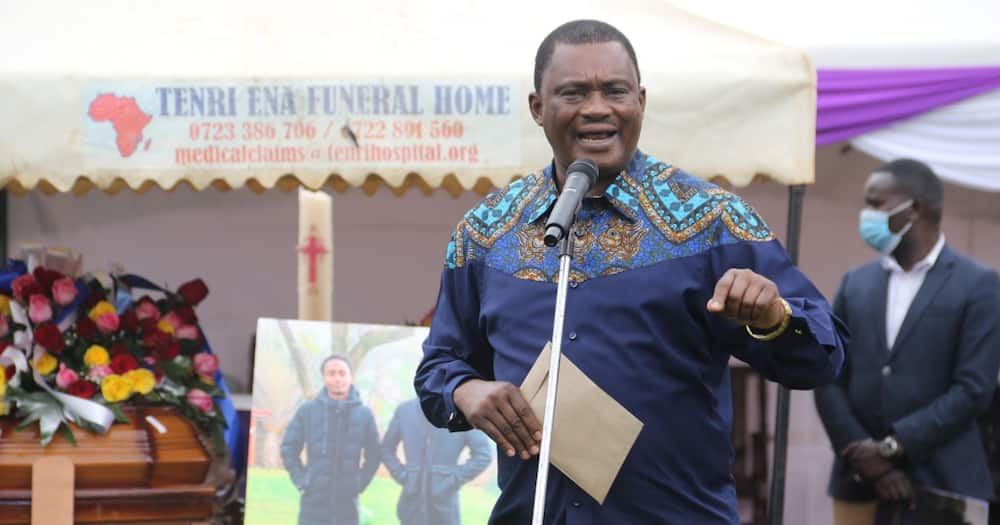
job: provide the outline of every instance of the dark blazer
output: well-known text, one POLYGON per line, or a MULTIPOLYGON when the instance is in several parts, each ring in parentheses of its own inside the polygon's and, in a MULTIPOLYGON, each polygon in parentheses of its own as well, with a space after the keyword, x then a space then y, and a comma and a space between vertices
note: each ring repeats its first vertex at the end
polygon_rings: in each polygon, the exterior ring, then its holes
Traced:
POLYGON ((460 518, 458 493, 461 486, 474 478, 486 469, 492 460, 492 446, 486 435, 477 430, 455 433, 436 428, 427 421, 416 399, 399 404, 382 442, 384 463, 392 476, 403 487, 397 507, 397 514, 402 525, 460 525, 460 518), (406 462, 399 461, 396 448, 401 440, 403 445, 406 462), (469 459, 460 464, 459 459, 461 453, 467 446, 470 453, 469 459))
POLYGON ((886 304, 889 273, 876 260, 845 274, 833 306, 836 315, 845 322, 851 333, 845 365, 837 382, 815 390, 815 402, 836 454, 828 490, 833 497, 846 500, 871 500, 876 496, 870 484, 855 481, 853 469, 838 453, 850 442, 868 437, 879 439, 894 433, 906 453, 905 469, 915 485, 931 487, 989 500, 995 496, 987 459, 975 419, 990 406, 1000 367, 1000 280, 996 272, 945 246, 924 280, 907 314, 891 351, 886 346, 886 304))

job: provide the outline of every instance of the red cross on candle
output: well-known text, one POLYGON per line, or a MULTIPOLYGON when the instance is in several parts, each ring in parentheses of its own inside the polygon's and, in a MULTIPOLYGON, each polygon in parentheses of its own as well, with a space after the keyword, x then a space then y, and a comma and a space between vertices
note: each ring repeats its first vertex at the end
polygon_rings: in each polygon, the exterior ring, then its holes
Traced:
POLYGON ((306 255, 309 259, 308 282, 311 284, 315 284, 317 280, 317 272, 318 258, 324 254, 328 253, 328 249, 324 246, 320 239, 315 233, 316 228, 314 226, 310 228, 310 233, 307 244, 299 249, 299 252, 306 255))

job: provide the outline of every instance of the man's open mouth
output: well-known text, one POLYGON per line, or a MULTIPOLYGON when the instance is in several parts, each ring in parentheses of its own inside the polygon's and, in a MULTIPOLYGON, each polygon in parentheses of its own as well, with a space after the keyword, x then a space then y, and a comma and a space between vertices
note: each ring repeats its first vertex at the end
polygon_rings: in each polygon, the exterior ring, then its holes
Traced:
POLYGON ((577 139, 584 144, 600 144, 608 141, 614 138, 618 133, 614 130, 602 130, 600 131, 592 131, 582 132, 577 134, 577 139))

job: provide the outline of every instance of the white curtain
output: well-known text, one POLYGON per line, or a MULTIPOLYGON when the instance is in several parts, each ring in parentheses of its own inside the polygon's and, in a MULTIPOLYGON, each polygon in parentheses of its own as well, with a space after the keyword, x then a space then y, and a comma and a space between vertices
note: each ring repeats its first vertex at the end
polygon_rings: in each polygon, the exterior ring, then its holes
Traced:
POLYGON ((906 157, 923 161, 932 167, 942 180, 968 187, 989 191, 1000 192, 1000 88, 911 118, 882 129, 861 135, 851 140, 852 144, 860 150, 885 161, 906 157))

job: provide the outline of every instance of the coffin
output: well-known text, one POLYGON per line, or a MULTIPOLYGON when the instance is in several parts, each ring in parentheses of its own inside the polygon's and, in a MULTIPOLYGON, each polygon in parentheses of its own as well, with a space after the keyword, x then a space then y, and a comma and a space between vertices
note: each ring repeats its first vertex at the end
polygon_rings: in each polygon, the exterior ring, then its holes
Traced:
POLYGON ((70 458, 75 466, 75 523, 110 523, 177 524, 206 521, 212 516, 217 484, 209 476, 214 461, 206 440, 188 420, 171 407, 152 407, 129 407, 126 412, 132 422, 125 424, 115 424, 107 434, 95 435, 74 427, 75 447, 60 432, 46 448, 39 444, 36 425, 29 430, 15 431, 16 421, 11 417, 0 418, 0 525, 26 525, 30 523, 31 506, 32 464, 43 456, 59 455, 70 458), (162 433, 146 417, 153 417, 166 429, 162 433))

